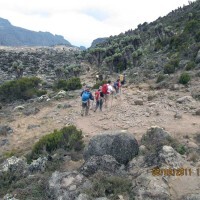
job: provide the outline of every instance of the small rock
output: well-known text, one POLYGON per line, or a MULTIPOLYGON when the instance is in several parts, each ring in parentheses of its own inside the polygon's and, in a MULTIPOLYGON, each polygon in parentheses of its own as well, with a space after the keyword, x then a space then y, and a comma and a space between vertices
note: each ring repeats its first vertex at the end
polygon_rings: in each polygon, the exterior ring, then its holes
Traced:
POLYGON ((2 125, 4 126, 0 126, 0 135, 7 136, 9 134, 13 133, 13 129, 10 127, 6 125, 2 125))
POLYGON ((197 144, 191 141, 190 140, 187 144, 187 145, 189 148, 198 149, 199 147, 197 144))
POLYGON ((24 110, 24 106, 18 106, 14 108, 14 111, 19 111, 24 110))
POLYGON ((89 198, 89 196, 85 194, 83 194, 81 193, 76 200, 88 200, 89 198))
POLYGON ((174 116, 174 118, 179 119, 183 118, 182 117, 182 114, 177 112, 176 113, 174 116))
POLYGON ((76 185, 72 185, 69 187, 69 191, 73 191, 76 190, 77 186, 76 188, 76 185))
POLYGON ((185 103, 190 102, 194 99, 193 98, 192 96, 185 96, 183 97, 182 97, 176 100, 176 102, 182 104, 180 103, 185 103))
POLYGON ((199 109, 197 110, 196 110, 195 114, 200 116, 200 109, 199 109))
POLYGON ((136 99, 138 100, 134 100, 135 105, 143 105, 143 100, 141 99, 136 99))

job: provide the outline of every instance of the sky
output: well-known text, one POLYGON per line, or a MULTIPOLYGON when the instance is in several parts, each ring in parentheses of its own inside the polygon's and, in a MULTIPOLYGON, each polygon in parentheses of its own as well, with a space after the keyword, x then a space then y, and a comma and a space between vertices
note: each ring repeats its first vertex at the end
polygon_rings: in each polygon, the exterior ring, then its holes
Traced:
POLYGON ((8 19, 12 25, 35 31, 51 32, 53 34, 61 35, 73 45, 89 47, 94 39, 102 37, 108 37, 112 35, 117 35, 131 29, 137 28, 137 25, 146 22, 150 23, 158 18, 166 15, 173 10, 184 5, 188 5, 188 0, 113 0, 0 0, 0 17, 3 18, 8 19))

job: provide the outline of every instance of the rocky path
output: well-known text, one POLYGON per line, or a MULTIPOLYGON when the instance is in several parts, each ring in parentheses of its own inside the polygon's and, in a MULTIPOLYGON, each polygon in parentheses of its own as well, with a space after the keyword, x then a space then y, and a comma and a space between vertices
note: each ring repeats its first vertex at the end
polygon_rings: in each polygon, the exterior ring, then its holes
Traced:
POLYGON ((145 89, 139 89, 131 86, 123 89, 123 94, 120 96, 113 97, 112 103, 112 107, 104 108, 102 112, 98 111, 94 113, 91 109, 89 116, 84 117, 80 116, 81 105, 79 97, 69 100, 52 101, 45 104, 41 107, 39 112, 32 115, 26 116, 19 111, 13 111, 12 116, 12 120, 3 119, 1 124, 6 124, 13 129, 13 133, 7 137, 9 144, 1 147, 2 151, 14 149, 24 149, 29 150, 35 141, 37 141, 41 136, 51 132, 55 129, 59 129, 69 124, 73 124, 83 131, 86 140, 99 133, 106 131, 120 129, 127 130, 135 135, 135 137, 139 140, 149 127, 152 126, 157 125, 164 128, 172 134, 173 136, 186 143, 193 142, 193 138, 196 133, 199 133, 200 127, 200 116, 194 113, 200 108, 200 102, 196 101, 187 95, 189 95, 185 91, 179 92, 166 90, 152 91, 145 89))

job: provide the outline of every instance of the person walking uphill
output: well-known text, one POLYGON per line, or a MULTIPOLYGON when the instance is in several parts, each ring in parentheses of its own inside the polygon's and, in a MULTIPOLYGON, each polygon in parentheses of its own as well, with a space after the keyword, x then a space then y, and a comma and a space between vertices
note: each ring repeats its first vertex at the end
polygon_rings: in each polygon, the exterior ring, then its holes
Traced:
POLYGON ((104 97, 104 95, 102 91, 102 86, 99 87, 99 88, 95 93, 96 107, 94 111, 95 113, 99 106, 101 112, 102 110, 103 103, 104 97))
POLYGON ((105 107, 108 107, 109 102, 111 102, 111 106, 112 106, 112 102, 110 98, 111 95, 112 97, 113 93, 113 88, 111 84, 111 81, 109 80, 106 85, 105 83, 102 87, 102 92, 105 96, 105 107))
POLYGON ((91 92, 90 93, 90 89, 87 85, 85 89, 81 94, 82 101, 82 105, 81 116, 84 116, 84 112, 86 117, 87 114, 88 115, 89 114, 90 100, 94 100, 94 98, 91 92))

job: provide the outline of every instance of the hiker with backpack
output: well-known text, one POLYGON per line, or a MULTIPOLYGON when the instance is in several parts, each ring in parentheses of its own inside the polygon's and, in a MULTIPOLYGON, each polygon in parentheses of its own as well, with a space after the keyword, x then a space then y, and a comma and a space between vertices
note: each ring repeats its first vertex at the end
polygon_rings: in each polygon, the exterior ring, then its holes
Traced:
POLYGON ((123 86, 126 82, 125 78, 126 80, 126 76, 124 72, 123 75, 120 75, 120 81, 123 86))
MULTIPOLYGON (((110 100, 110 96, 113 95, 113 88, 111 84, 111 81, 109 80, 106 85, 106 82, 102 87, 102 92, 105 96, 105 107, 108 107, 108 104, 110 100)), ((112 101, 111 104, 112 106, 112 101)))
POLYGON ((114 83, 114 86, 113 86, 116 92, 117 95, 118 93, 121 94, 121 84, 120 79, 116 79, 118 80, 114 83))
POLYGON ((101 112, 102 110, 102 108, 104 99, 104 95, 102 91, 102 86, 99 87, 99 88, 95 93, 96 106, 94 111, 95 113, 99 106, 101 112))
POLYGON ((81 96, 82 100, 82 104, 81 117, 82 115, 83 117, 85 112, 85 116, 89 114, 90 102, 90 100, 94 100, 94 98, 91 92, 90 93, 90 88, 87 86, 86 86, 84 91, 82 91, 81 96))

